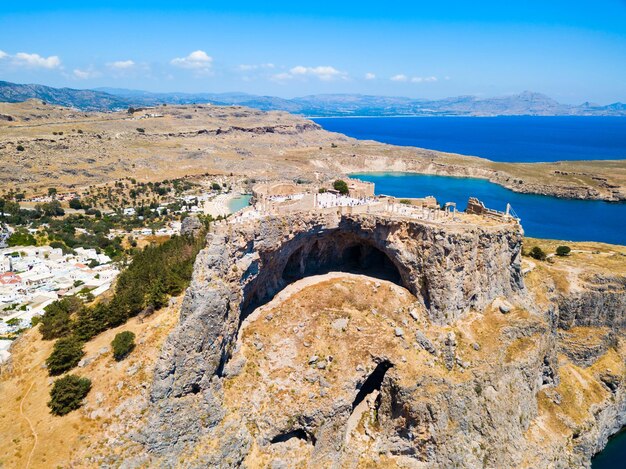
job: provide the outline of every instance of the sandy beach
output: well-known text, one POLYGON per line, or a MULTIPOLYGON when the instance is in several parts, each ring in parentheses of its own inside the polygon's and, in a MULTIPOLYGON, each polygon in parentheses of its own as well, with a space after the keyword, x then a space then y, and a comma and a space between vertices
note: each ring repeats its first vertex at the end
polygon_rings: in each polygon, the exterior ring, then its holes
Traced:
POLYGON ((215 217, 222 216, 226 216, 232 213, 229 205, 232 200, 242 196, 239 192, 232 192, 230 193, 220 194, 210 200, 207 200, 204 205, 204 213, 211 216, 215 217))

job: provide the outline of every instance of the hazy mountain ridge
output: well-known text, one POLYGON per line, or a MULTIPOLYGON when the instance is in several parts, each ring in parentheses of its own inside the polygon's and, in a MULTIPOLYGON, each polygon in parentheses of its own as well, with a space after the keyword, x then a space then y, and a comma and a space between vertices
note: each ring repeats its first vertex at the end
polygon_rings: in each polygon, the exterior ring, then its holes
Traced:
POLYGON ((20 102, 34 98, 43 100, 52 104, 78 108, 84 110, 109 110, 126 107, 128 103, 123 99, 114 95, 93 90, 82 90, 67 88, 56 88, 35 84, 18 84, 2 81, 0 81, 0 102, 20 102))
POLYGON ((528 91, 515 95, 487 98, 472 96, 461 96, 435 100, 352 94, 321 94, 288 99, 270 96, 260 96, 243 93, 160 93, 114 88, 101 88, 93 90, 80 90, 68 88, 57 88, 33 84, 24 85, 0 81, 0 102, 18 102, 33 98, 41 99, 52 104, 62 105, 87 110, 117 110, 132 106, 151 106, 163 104, 188 104, 204 102, 220 105, 241 105, 266 111, 279 110, 309 116, 459 116, 530 115, 626 116, 626 104, 618 102, 607 105, 602 105, 586 102, 579 105, 562 104, 545 95, 528 91))

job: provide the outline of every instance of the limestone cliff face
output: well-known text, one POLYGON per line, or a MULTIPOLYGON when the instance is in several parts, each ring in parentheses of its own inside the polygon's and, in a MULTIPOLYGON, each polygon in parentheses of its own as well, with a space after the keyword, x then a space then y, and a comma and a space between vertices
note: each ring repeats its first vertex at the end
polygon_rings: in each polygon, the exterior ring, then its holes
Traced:
POLYGON ((614 275, 605 275, 595 274, 584 284, 586 288, 560 295, 557 300, 559 311, 559 327, 566 329, 577 326, 592 326, 599 327, 604 326, 623 331, 626 327, 626 278, 614 275))
POLYGON ((240 323, 253 309, 267 301, 290 282, 306 276, 336 270, 360 271, 392 280, 415 295, 432 324, 448 324, 474 309, 481 310, 498 296, 513 297, 524 293, 520 266, 521 230, 518 224, 488 223, 484 226, 456 223, 446 225, 424 222, 385 218, 374 215, 340 215, 336 213, 311 213, 265 218, 245 225, 217 224, 207 238, 207 246, 198 257, 191 286, 188 290, 181 313, 180 324, 167 341, 156 369, 152 395, 153 408, 151 424, 147 439, 155 451, 166 451, 183 446, 204 428, 212 426, 221 417, 220 390, 224 368, 232 354, 240 323), (190 420, 194 430, 189 432, 190 420))

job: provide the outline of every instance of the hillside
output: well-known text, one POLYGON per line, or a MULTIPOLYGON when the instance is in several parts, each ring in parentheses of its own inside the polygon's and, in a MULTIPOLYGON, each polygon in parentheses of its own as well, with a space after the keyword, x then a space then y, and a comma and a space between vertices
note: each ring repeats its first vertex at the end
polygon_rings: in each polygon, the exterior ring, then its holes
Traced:
POLYGON ((67 88, 55 88, 42 85, 32 84, 16 84, 3 81, 0 81, 0 102, 16 103, 25 101, 29 99, 38 99, 51 104, 78 108, 82 110, 106 110, 119 109, 128 107, 128 102, 119 97, 109 94, 97 91, 89 90, 82 90, 67 88))
POLYGON ((23 103, 0 103, 0 167, 0 183, 3 188, 36 193, 52 186, 62 189, 73 189, 111 181, 131 175, 144 182, 208 173, 226 174, 259 179, 286 178, 311 180, 336 177, 340 174, 368 171, 402 171, 429 174, 485 178, 515 191, 584 199, 626 200, 626 165, 621 161, 583 161, 544 163, 499 163, 480 158, 357 140, 326 131, 312 121, 284 112, 264 112, 240 106, 216 106, 208 105, 166 106, 134 112, 84 112, 30 100, 23 103))

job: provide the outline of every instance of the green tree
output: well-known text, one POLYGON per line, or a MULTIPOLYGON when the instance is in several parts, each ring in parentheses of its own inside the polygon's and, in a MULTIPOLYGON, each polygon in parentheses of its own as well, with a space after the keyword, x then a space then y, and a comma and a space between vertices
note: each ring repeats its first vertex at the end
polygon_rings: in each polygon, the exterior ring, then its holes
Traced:
POLYGON ((167 291, 164 284, 162 276, 158 276, 152 284, 149 291, 148 296, 147 303, 152 306, 157 310, 161 308, 166 304, 167 300, 167 291))
POLYGON ((47 306, 44 314, 41 318, 40 332, 44 340, 50 340, 55 339, 69 335, 72 330, 73 323, 71 317, 72 314, 77 312, 82 307, 82 303, 77 297, 67 297, 60 300, 56 301, 47 306))
POLYGON ((51 354, 46 361, 48 371, 51 376, 59 375, 75 367, 84 355, 83 342, 72 336, 60 338, 55 343, 51 354))
POLYGON ((57 189, 53 187, 49 187, 51 188, 48 188, 48 196, 53 197, 55 197, 57 194, 57 189))
POLYGON ((336 180, 333 184, 333 188, 343 195, 347 195, 349 193, 349 189, 347 184, 345 181, 341 180, 336 180))
POLYGON ((7 243, 9 247, 22 246, 35 246, 37 243, 35 238, 31 234, 24 230, 18 230, 11 234, 11 236, 7 239, 7 243))
POLYGON ((62 416, 81 407, 83 400, 87 395, 91 388, 91 381, 87 378, 82 378, 75 375, 68 375, 59 379, 55 380, 53 387, 50 394, 51 398, 47 405, 55 415, 62 416))
POLYGON ((0 199, 0 212, 15 216, 19 214, 20 210, 20 206, 18 202, 14 202, 9 200, 4 199, 0 199))
POLYGON ((567 256, 570 254, 571 250, 571 248, 567 246, 558 246, 556 249, 556 254, 559 256, 567 256))
POLYGON ((62 216, 66 213, 58 200, 53 200, 48 203, 37 204, 35 207, 36 210, 46 216, 53 217, 62 216))
POLYGON ((69 202, 69 207, 76 210, 79 210, 83 208, 83 206, 79 198, 75 197, 76 198, 72 198, 69 202))
POLYGON ((544 251, 540 248, 541 247, 536 246, 531 249, 531 250, 529 254, 532 258, 539 260, 545 260, 547 256, 546 255, 544 251))
POLYGON ((213 182, 211 185, 212 190, 219 191, 220 191, 222 187, 221 187, 219 183, 213 182))
POLYGON ((130 331, 124 331, 117 334, 111 343, 113 351, 113 355, 116 361, 120 361, 130 354, 135 347, 135 334, 130 331))

